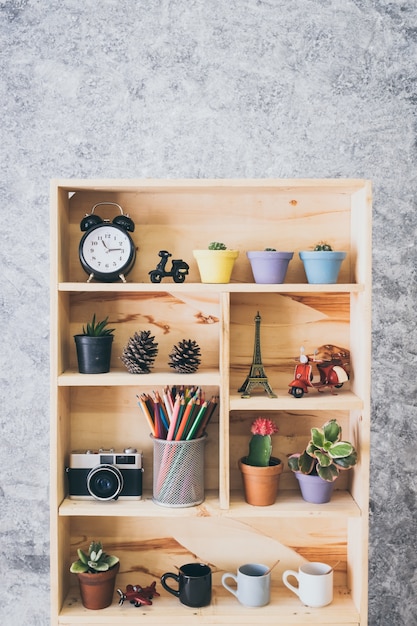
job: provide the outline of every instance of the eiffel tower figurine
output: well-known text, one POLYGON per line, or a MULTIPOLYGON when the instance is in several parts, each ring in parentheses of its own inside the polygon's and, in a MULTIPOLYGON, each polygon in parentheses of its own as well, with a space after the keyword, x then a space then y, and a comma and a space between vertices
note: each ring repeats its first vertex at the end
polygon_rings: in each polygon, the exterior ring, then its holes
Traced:
POLYGON ((256 386, 262 386, 270 398, 275 398, 277 397, 270 386, 262 363, 260 343, 260 330, 261 318, 258 310, 258 312, 254 319, 255 323, 255 335, 253 359, 249 374, 248 376, 242 385, 238 390, 238 392, 242 392, 242 398, 249 398, 250 396, 251 389, 256 386))

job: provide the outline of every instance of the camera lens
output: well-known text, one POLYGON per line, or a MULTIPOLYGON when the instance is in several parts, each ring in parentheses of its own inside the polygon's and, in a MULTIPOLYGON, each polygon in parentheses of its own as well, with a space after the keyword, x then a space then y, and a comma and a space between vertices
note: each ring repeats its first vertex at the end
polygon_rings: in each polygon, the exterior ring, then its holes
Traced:
POLYGON ((115 467, 111 465, 99 465, 90 471, 87 477, 87 488, 91 496, 99 500, 104 500, 117 499, 123 487, 123 477, 120 471, 115 467))

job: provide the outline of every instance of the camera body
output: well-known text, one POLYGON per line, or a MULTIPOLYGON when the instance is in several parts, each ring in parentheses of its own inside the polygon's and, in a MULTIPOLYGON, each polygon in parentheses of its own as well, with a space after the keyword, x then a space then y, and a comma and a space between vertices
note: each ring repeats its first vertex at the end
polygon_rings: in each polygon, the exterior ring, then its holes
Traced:
POLYGON ((83 452, 75 451, 71 453, 69 465, 66 469, 68 479, 69 499, 86 500, 94 499, 104 501, 123 499, 130 500, 135 499, 139 501, 142 497, 142 486, 143 458, 142 453, 133 448, 127 448, 119 452, 112 449, 87 450, 83 452))

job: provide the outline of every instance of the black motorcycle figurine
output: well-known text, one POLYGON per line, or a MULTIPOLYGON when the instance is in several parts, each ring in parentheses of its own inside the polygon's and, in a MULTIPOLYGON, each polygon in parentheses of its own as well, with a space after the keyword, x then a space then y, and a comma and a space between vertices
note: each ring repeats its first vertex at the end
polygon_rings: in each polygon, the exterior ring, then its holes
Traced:
POLYGON ((172 260, 171 271, 166 271, 165 269, 168 259, 172 254, 165 250, 160 250, 158 253, 161 259, 156 268, 149 272, 151 282, 156 283, 160 283, 163 277, 172 277, 175 283, 183 283, 187 274, 188 274, 189 266, 186 262, 180 259, 172 260))

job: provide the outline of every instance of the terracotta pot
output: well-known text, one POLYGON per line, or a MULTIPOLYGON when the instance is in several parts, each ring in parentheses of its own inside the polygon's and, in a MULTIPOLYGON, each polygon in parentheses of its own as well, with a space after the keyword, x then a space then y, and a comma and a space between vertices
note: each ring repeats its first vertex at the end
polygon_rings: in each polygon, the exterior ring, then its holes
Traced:
POLYGON ((279 483, 279 479, 283 469, 283 463, 277 457, 271 457, 269 466, 264 467, 252 466, 245 463, 246 457, 242 457, 238 463, 242 476, 245 499, 247 503, 256 506, 268 506, 274 504, 276 499, 279 483))
POLYGON ((112 603, 114 592, 116 576, 119 570, 120 563, 117 563, 114 567, 104 572, 92 573, 77 573, 82 603, 85 608, 94 610, 106 608, 112 603))
POLYGON ((235 261, 239 255, 239 251, 235 250, 213 250, 205 249, 203 250, 194 250, 193 255, 197 262, 198 267, 202 283, 229 283, 234 265, 235 261))
POLYGON ((295 475, 298 480, 302 497, 306 501, 311 503, 320 504, 326 503, 330 501, 333 492, 334 482, 325 481, 320 476, 308 474, 303 474, 300 472, 296 472, 295 475))

